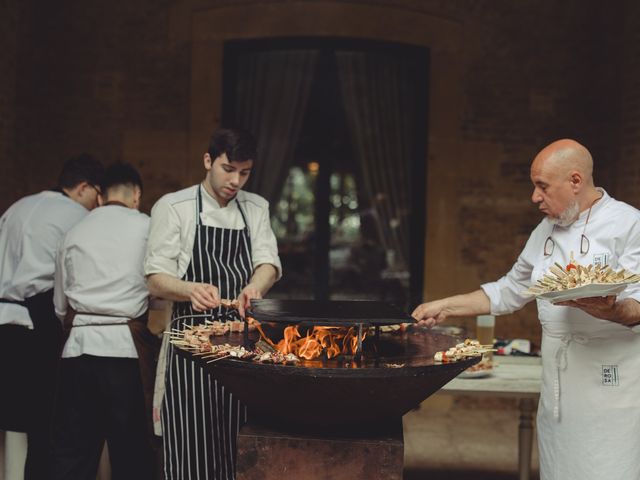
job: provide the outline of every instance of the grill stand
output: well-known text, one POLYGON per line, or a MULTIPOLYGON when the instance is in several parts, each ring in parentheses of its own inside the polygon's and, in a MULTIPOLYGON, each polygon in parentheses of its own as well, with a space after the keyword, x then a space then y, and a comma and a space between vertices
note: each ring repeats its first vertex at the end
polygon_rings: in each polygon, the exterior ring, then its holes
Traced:
POLYGON ((402 421, 399 417, 387 429, 375 434, 357 435, 357 431, 348 436, 320 435, 312 432, 306 433, 293 433, 274 430, 250 423, 243 426, 240 430, 237 444, 238 448, 236 480, 279 480, 287 478, 295 478, 309 480, 369 480, 373 479, 402 480, 403 466, 403 444, 402 421))

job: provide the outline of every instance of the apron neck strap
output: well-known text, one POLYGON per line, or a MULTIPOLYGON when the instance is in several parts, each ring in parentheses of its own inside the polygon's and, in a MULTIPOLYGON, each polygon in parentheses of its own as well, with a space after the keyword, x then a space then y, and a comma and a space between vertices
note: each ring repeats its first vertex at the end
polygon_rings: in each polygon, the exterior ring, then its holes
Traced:
POLYGON ((246 229, 248 234, 250 233, 249 226, 244 212, 236 196, 235 200, 239 211, 242 217, 243 221, 245 225, 245 229, 246 229))
POLYGON ((56 192, 61 194, 66 197, 69 197, 67 193, 60 187, 53 187, 55 188, 51 188, 50 191, 56 192))
POLYGON ((201 224, 202 202, 202 193, 201 195, 202 184, 199 184, 198 187, 196 203, 196 224, 199 225, 201 224))
POLYGON ((121 206, 127 208, 129 208, 126 204, 120 201, 116 200, 112 200, 107 202, 102 206, 108 206, 112 205, 121 206))

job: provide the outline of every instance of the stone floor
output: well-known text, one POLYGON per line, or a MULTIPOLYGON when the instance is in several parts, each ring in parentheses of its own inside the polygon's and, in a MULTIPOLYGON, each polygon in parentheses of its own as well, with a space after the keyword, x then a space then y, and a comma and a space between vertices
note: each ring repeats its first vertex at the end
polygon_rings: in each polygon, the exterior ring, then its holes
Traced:
MULTIPOLYGON (((404 419, 405 463, 405 480, 412 480, 507 480, 518 479, 518 434, 519 412, 514 400, 485 398, 480 400, 463 397, 456 397, 436 395, 423 402, 420 408, 407 414, 404 419)), ((538 457, 534 439, 532 466, 532 480, 538 478, 538 457)))
MULTIPOLYGON (((517 480, 517 453, 519 413, 514 402, 510 400, 484 399, 480 400, 468 398, 436 395, 425 401, 420 408, 407 414, 404 419, 405 465, 405 480, 517 480)), ((534 444, 532 467, 532 480, 537 479, 538 461, 537 450, 534 444)), ((0 431, 0 480, 14 480, 3 477, 3 436, 0 431)), ((108 476, 102 475, 101 479, 106 480, 108 476)))

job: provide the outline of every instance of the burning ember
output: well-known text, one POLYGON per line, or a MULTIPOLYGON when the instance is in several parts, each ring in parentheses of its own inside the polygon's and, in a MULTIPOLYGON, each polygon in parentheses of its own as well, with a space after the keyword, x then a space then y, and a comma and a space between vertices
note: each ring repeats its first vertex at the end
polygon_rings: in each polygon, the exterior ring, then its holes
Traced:
MULTIPOLYGON (((329 359, 342 355, 355 355, 358 348, 358 330, 354 327, 320 326, 315 326, 308 330, 304 337, 299 331, 299 326, 287 326, 284 331, 284 338, 276 344, 267 337, 259 326, 258 329, 263 340, 284 355, 291 354, 307 360, 317 359, 324 354, 329 359)), ((362 333, 362 341, 366 336, 366 329, 362 333)))

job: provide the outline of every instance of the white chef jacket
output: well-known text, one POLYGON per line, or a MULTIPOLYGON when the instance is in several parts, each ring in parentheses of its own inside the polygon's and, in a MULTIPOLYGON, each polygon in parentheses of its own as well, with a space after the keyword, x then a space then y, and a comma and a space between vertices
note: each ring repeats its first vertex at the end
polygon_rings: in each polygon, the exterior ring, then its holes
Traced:
MULTIPOLYGON (((595 318, 576 308, 557 306, 542 300, 537 300, 538 314, 542 327, 542 355, 543 373, 541 394, 537 418, 541 480, 640 479, 640 355, 639 326, 632 329, 616 323, 595 318)), ((554 262, 567 266, 572 251, 575 261, 582 265, 595 264, 609 265, 614 269, 624 268, 635 273, 640 273, 640 212, 631 206, 613 199, 601 188, 603 196, 593 207, 585 230, 587 211, 581 213, 577 221, 567 227, 556 227, 546 218, 536 227, 517 261, 509 273, 496 282, 486 284, 481 287, 490 299, 492 313, 498 315, 512 313, 532 299, 521 294, 546 273, 554 262), (551 234, 555 243, 553 254, 544 257, 544 243, 551 234), (580 254, 580 243, 583 230, 590 243, 589 251, 584 256, 580 254)), ((619 295, 619 299, 631 298, 640 301, 640 286, 632 285, 619 295)))
MULTIPOLYGON (((154 206, 151 213, 151 222, 147 254, 145 261, 145 274, 165 273, 177 278, 182 278, 188 267, 191 258, 196 229, 196 202, 198 185, 194 186, 163 196, 154 206)), ((253 269, 262 264, 272 264, 277 270, 277 278, 280 278, 282 269, 277 250, 277 242, 270 224, 269 205, 265 199, 256 194, 243 191, 238 192, 236 198, 229 202, 226 207, 221 207, 216 200, 207 193, 202 186, 202 204, 201 223, 207 226, 242 230, 245 226, 236 199, 240 204, 247 220, 251 242, 253 269)))
MULTIPOLYGON (((44 191, 20 199, 9 208, 0 219, 0 298, 20 301, 53 288, 54 270, 56 250, 65 233, 75 224, 88 214, 88 210, 80 204, 61 193, 53 191, 44 191)), ((19 325, 32 329, 33 323, 26 308, 15 304, 0 303, 0 325, 5 324, 19 325)))
POLYGON ((148 292, 143 273, 143 265, 149 226, 149 217, 137 210, 117 205, 107 205, 95 209, 67 233, 57 253, 54 289, 54 303, 57 316, 63 321, 69 305, 77 312, 69 337, 64 347, 62 358, 70 358, 86 354, 98 356, 134 358, 138 357, 129 328, 126 321, 141 316, 148 308, 148 292), (122 323, 122 325, 99 325, 105 323, 122 323), (79 313, 81 312, 101 314, 101 316, 79 313))

